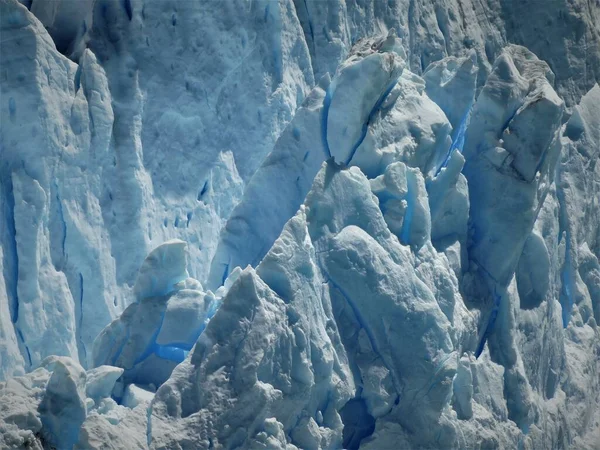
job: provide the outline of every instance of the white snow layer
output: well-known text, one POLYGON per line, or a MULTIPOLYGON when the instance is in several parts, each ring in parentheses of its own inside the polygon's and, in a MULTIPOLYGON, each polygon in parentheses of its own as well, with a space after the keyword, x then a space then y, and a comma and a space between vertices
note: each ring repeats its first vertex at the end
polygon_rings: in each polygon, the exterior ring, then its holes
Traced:
POLYGON ((560 0, 533 5, 535 14, 516 1, 324 1, 310 0, 194 2, 123 0, 74 1, 0 0, 1 62, 0 213, 0 447, 38 449, 205 449, 216 448, 288 449, 521 448, 600 449, 600 169, 600 9, 597 4, 560 0))

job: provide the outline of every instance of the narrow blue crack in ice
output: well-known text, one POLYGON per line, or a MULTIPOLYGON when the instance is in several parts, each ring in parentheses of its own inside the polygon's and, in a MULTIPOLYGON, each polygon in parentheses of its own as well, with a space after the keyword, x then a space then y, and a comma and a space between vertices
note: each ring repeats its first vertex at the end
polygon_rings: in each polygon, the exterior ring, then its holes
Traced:
POLYGON ((380 96, 370 112, 366 120, 363 124, 361 130, 361 134, 359 138, 350 151, 349 155, 344 164, 349 165, 355 154, 358 149, 363 142, 367 134, 369 125, 373 120, 375 116, 388 96, 397 84, 401 76, 401 72, 396 78, 391 81, 384 91, 380 96))
POLYGON ((323 102, 322 116, 321 133, 323 146, 325 154, 325 159, 327 160, 331 158, 331 153, 328 141, 328 123, 329 111, 331 104, 332 98, 336 88, 336 84, 335 80, 332 80, 326 90, 326 93, 323 102))
POLYGON ((434 176, 437 177, 443 168, 447 167, 448 163, 451 159, 452 155, 455 151, 462 153, 464 147, 466 130, 467 130, 474 102, 472 102, 461 120, 458 130, 442 163, 436 171, 434 176))
MULTIPOLYGON (((570 321, 571 313, 574 303, 575 282, 573 270, 570 224, 567 215, 568 214, 564 190, 564 187, 558 185, 557 192, 557 198, 559 206, 559 215, 558 219, 559 225, 559 230, 558 239, 559 243, 564 237, 565 243, 565 257, 563 267, 561 273, 561 278, 563 286, 564 294, 559 296, 562 309, 562 319, 563 327, 566 328, 570 321)), ((559 175, 561 168, 560 162, 556 170, 559 175)))

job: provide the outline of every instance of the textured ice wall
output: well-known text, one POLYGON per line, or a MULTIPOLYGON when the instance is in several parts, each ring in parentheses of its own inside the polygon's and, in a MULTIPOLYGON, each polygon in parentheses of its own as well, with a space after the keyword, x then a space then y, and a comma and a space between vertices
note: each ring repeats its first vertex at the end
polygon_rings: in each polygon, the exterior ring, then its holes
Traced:
MULTIPOLYGON (((327 71, 332 77, 358 38, 396 28, 411 71, 423 73, 429 64, 447 55, 474 55, 480 69, 477 84, 482 87, 496 57, 507 41, 525 44, 550 63, 557 79, 558 93, 572 105, 598 78, 598 7, 583 8, 578 2, 544 8, 537 14, 522 14, 521 6, 485 3, 375 2, 222 2, 217 5, 200 2, 84 1, 23 2, 41 22, 13 0, 3 0, 2 28, 3 102, 2 137, 3 283, 12 317, 17 322, 19 265, 41 273, 39 284, 64 313, 69 337, 53 335, 54 349, 37 349, 40 336, 18 337, 19 332, 6 331, 15 358, 14 373, 53 352, 71 354, 75 345, 81 363, 86 364, 91 342, 101 327, 127 306, 137 270, 149 249, 170 238, 181 238, 190 243, 189 274, 203 281, 207 277, 223 223, 241 196, 244 184, 259 166, 316 81, 327 71), (36 247, 52 256, 34 258, 17 244, 15 221, 27 220, 15 213, 13 184, 19 183, 30 192, 37 181, 45 196, 33 214, 42 234, 36 247), (55 51, 51 38, 61 51, 78 62, 76 66, 55 51), (529 27, 519 26, 525 15, 535 22, 529 27), (13 183, 12 177, 22 169, 27 176, 13 183), (15 341, 32 341, 16 351, 15 341), (19 137, 25 132, 32 137, 28 145, 19 137), (553 25, 554 33, 543 31, 553 25)), ((432 94, 459 133, 447 106, 432 94)), ((40 305, 33 307, 43 323, 40 305)))
MULTIPOLYGON (((104 362, 91 359, 93 338, 130 303, 140 313, 119 317, 126 337, 133 316, 148 340, 129 343, 131 360, 117 362, 128 373, 114 388, 109 374, 101 394, 81 392, 81 369, 67 361, 48 386, 40 371, 3 386, 3 445, 40 444, 39 433, 52 443, 55 417, 40 406, 43 395, 75 396, 87 402, 87 417, 78 403, 65 408, 67 420, 84 421, 81 430, 70 428, 66 438, 86 449, 113 441, 117 449, 170 442, 201 447, 217 440, 243 445, 338 446, 384 448, 405 445, 484 445, 593 448, 597 431, 599 281, 598 190, 598 86, 560 120, 561 98, 573 106, 597 78, 597 7, 558 3, 535 14, 524 14, 520 5, 399 3, 269 2, 203 4, 100 1, 73 16, 69 2, 29 4, 52 35, 54 43, 37 20, 14 1, 2 0, 2 126, 0 146, 1 203, 0 372, 3 378, 42 366, 51 374, 58 365, 41 362, 49 354, 68 355, 87 367, 104 362), (276 334, 301 363, 287 372, 294 390, 306 385, 312 394, 300 400, 268 395, 258 422, 241 432, 217 427, 205 430, 205 415, 221 414, 224 398, 238 399, 237 393, 176 408, 179 388, 194 389, 187 360, 160 392, 150 424, 145 409, 157 387, 191 348, 213 298, 195 282, 162 294, 153 326, 144 321, 158 304, 133 289, 138 270, 150 249, 175 236, 188 241, 188 273, 215 288, 228 281, 214 299, 220 299, 235 282, 238 265, 258 265, 264 255, 277 259, 274 243, 311 188, 314 176, 327 156, 362 169, 380 208, 365 214, 398 239, 382 246, 411 256, 400 264, 380 252, 364 222, 326 222, 336 235, 330 242, 335 254, 309 283, 339 283, 330 301, 347 312, 315 312, 318 325, 292 315, 276 334), (416 298, 436 302, 444 317, 434 312, 434 328, 449 323, 451 346, 436 337, 431 346, 457 352, 436 369, 430 390, 415 400, 424 410, 409 416, 402 391, 429 373, 432 356, 418 370, 406 365, 410 357, 371 356, 387 334, 370 323, 372 311, 361 302, 374 295, 384 306, 387 291, 403 292, 395 274, 411 270, 421 281, 416 298), (254 220, 254 236, 240 226, 231 263, 215 254, 221 228, 241 198, 233 218, 254 220), (322 320, 340 365, 329 370, 329 356, 309 361, 301 333, 322 333, 322 320), (357 275, 353 279, 335 278, 347 255, 355 255, 357 275), (499 55, 507 40, 533 47, 550 68, 523 49, 511 47, 499 55), (336 378, 341 376, 332 408, 319 403, 336 378), (381 280, 354 285, 372 264, 381 280), (393 25, 402 39, 399 44, 386 33, 393 25), (432 433, 410 435, 417 423, 432 433), (376 33, 384 37, 357 43, 358 38, 376 33), (64 19, 84 16, 79 26, 64 19), (142 378, 161 367, 158 378, 142 378), (259 209, 275 216, 251 215, 259 209), (433 63, 447 54, 462 55, 433 63), (489 129, 479 123, 492 116, 489 129), (523 34, 521 20, 532 26, 523 34), (383 276, 394 263, 399 270, 383 276)), ((302 277, 307 267, 283 260, 258 267, 256 304, 274 304, 309 285, 297 280, 289 286, 286 277, 302 277)), ((338 189, 325 211, 364 191, 365 182, 338 189)), ((261 369, 259 393, 284 384, 261 369)), ((200 357, 198 383, 211 390, 215 382, 200 357)), ((246 306, 241 290, 227 302, 246 306)), ((326 294, 317 294, 302 307, 310 308, 326 294)), ((267 366, 283 356, 272 353, 263 361, 267 366)), ((394 306, 387 315, 403 314, 394 306)), ((366 195, 357 204, 372 204, 366 195)))

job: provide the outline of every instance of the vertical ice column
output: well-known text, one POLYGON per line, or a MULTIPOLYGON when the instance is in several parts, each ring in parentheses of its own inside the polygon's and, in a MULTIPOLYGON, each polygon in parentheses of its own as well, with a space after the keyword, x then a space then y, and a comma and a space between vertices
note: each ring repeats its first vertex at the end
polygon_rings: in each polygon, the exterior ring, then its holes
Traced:
POLYGON ((464 171, 468 182, 470 202, 470 227, 469 258, 488 294, 480 303, 483 312, 477 356, 482 352, 487 340, 489 344, 491 358, 505 367, 504 383, 509 416, 526 433, 532 420, 530 391, 515 340, 515 319, 512 305, 517 294, 515 283, 511 283, 526 241, 530 234, 554 176, 554 170, 560 148, 558 136, 564 104, 552 88, 553 75, 548 66, 525 48, 511 45, 507 47, 496 61, 493 70, 475 103, 466 136, 464 152, 466 161, 464 171))

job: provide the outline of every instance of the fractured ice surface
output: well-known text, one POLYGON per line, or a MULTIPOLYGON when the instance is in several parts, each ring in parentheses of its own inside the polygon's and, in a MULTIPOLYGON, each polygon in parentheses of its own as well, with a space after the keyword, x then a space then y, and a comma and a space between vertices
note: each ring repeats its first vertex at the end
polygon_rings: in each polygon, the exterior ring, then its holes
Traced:
POLYGON ((183 360, 202 332, 207 322, 214 313, 218 300, 212 293, 204 293, 199 282, 187 276, 185 248, 185 241, 171 240, 154 249, 148 256, 140 269, 134 290, 136 300, 125 310, 120 318, 114 321, 100 333, 93 345, 93 366, 110 365, 125 369, 122 378, 122 382, 159 385, 166 381, 175 365, 183 360))
POLYGON ((516 2, 346 1, 161 2, 137 1, 56 2, 0 0, 2 83, 0 150, 0 380, 0 448, 76 449, 343 448, 598 448, 600 425, 600 263, 600 104, 597 6, 556 0, 527 15, 516 2), (535 26, 522 28, 528 17, 535 26))

